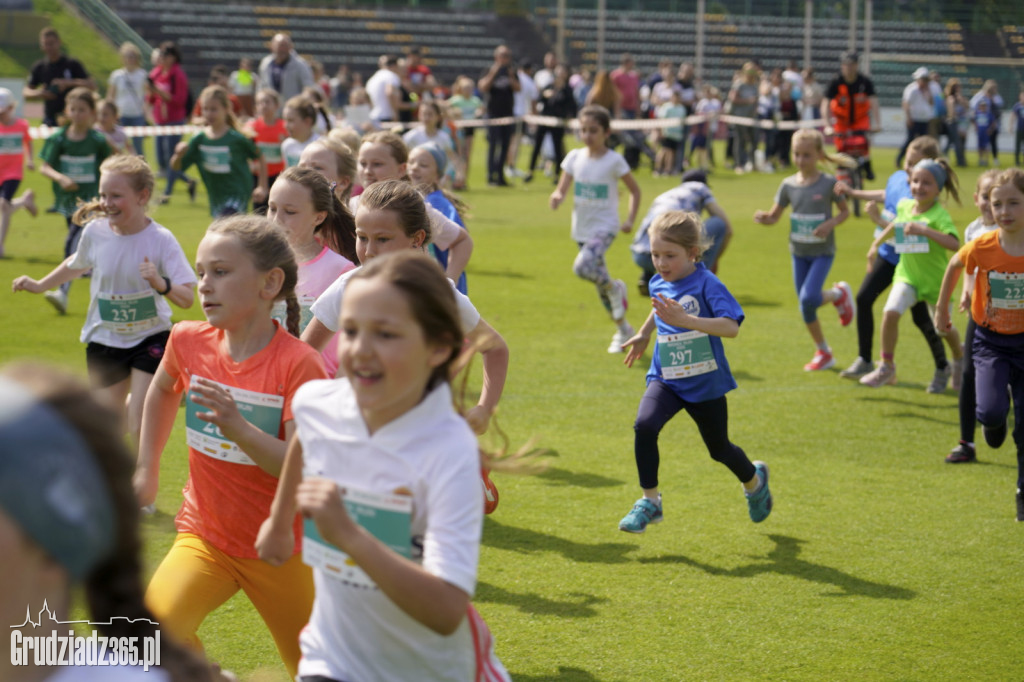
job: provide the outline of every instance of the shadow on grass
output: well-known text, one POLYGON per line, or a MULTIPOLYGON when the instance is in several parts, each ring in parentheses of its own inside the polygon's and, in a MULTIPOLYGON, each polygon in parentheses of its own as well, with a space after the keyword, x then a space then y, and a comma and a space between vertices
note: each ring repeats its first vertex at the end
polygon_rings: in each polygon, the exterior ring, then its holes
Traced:
POLYGON ((473 269, 466 272, 468 277, 483 277, 500 278, 522 280, 532 280, 536 279, 533 275, 529 275, 524 273, 507 270, 483 270, 473 269))
POLYGON ((605 603, 609 600, 581 592, 571 592, 566 595, 572 599, 561 601, 553 599, 534 593, 519 594, 490 584, 479 582, 474 597, 474 602, 498 603, 514 606, 522 612, 542 616, 554 616, 574 618, 595 616, 598 612, 592 607, 597 604, 605 603))
POLYGON ((574 562, 614 564, 626 562, 630 559, 626 555, 639 549, 636 545, 621 543, 608 543, 586 544, 527 529, 504 525, 488 516, 485 523, 483 543, 489 547, 508 550, 519 553, 546 552, 555 552, 574 562))
POLYGON ((590 473, 579 473, 557 468, 548 468, 547 470, 536 476, 550 485, 566 485, 587 488, 603 488, 624 485, 625 481, 590 473))
MULTIPOLYGON (((958 403, 954 401, 947 404, 926 404, 918 401, 901 399, 897 397, 873 394, 869 395, 858 396, 856 400, 867 402, 883 402, 901 405, 905 405, 917 409, 940 410, 958 410, 958 403)), ((923 385, 913 384, 901 384, 896 388, 905 387, 914 387, 921 388, 923 385)))
POLYGON ((768 554, 766 560, 731 569, 725 569, 705 564, 681 555, 639 559, 640 563, 680 563, 697 568, 715 576, 746 578, 768 573, 790 576, 837 587, 842 592, 826 592, 822 596, 862 596, 879 599, 909 600, 917 596, 913 590, 874 582, 855 577, 838 569, 810 562, 799 558, 800 547, 805 541, 787 536, 772 534, 768 536, 776 545, 768 554))
POLYGON ((744 295, 735 297, 742 307, 778 307, 782 305, 780 301, 761 299, 751 295, 744 295))
POLYGON ((549 674, 535 675, 526 675, 515 673, 510 673, 512 679, 518 682, 549 682, 556 679, 560 682, 596 682, 600 679, 587 671, 576 667, 559 666, 557 672, 549 674))
POLYGON ((757 376, 745 371, 740 370, 740 371, 733 370, 732 373, 734 379, 738 381, 754 381, 759 382, 764 381, 763 377, 757 376))

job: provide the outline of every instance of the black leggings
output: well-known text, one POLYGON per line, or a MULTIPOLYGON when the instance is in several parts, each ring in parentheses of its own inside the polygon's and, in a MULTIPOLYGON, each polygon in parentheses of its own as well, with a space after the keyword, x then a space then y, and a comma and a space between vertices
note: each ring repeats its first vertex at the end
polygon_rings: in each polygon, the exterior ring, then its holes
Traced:
POLYGON ((635 425, 635 456, 641 489, 658 488, 658 471, 660 460, 658 437, 665 424, 680 411, 685 409, 697 425, 702 438, 712 458, 726 465, 741 482, 750 481, 756 474, 755 468, 742 449, 730 442, 728 438, 728 414, 725 396, 702 402, 687 402, 680 398, 661 380, 652 380, 640 402, 635 425))
POLYGON ((564 147, 564 128, 560 127, 554 127, 538 126, 528 169, 531 174, 535 168, 537 160, 541 153, 543 142, 545 135, 550 135, 552 140, 554 152, 554 159, 556 178, 561 173, 561 164, 565 156, 564 147))
POLYGON ((976 430, 976 399, 975 370, 973 360, 973 341, 977 325, 969 315, 965 332, 963 357, 962 378, 959 394, 959 406, 960 440, 966 443, 973 443, 976 430))
MULTIPOLYGON (((872 346, 874 335, 874 321, 872 307, 875 301, 892 282, 896 267, 881 257, 876 257, 872 270, 866 275, 856 295, 857 313, 858 353, 863 360, 870 362, 872 358, 872 346)), ((942 340, 937 333, 928 310, 927 304, 923 301, 918 301, 911 309, 911 315, 915 325, 920 329, 932 353, 936 368, 944 369, 948 364, 942 340)))

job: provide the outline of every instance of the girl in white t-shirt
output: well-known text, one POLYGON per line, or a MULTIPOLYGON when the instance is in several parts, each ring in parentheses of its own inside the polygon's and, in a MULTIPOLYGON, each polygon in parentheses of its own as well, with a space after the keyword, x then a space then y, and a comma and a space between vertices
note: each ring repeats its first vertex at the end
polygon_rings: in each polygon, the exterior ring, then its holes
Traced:
MULTIPOLYGON (((267 217, 282 227, 288 242, 295 254, 298 265, 298 278, 296 292, 300 308, 299 331, 303 331, 312 318, 311 305, 341 275, 355 268, 355 224, 351 213, 334 195, 326 179, 319 172, 307 168, 293 167, 285 170, 271 189, 267 217)), ((329 375, 334 376, 337 370, 337 337, 333 337, 322 350, 322 358, 329 375)), ((275 305, 273 316, 285 325, 286 307, 283 301, 275 305)))
POLYGON ((140 156, 118 155, 107 158, 100 166, 99 199, 81 206, 71 220, 85 225, 77 251, 39 281, 24 275, 13 281, 13 290, 42 293, 91 271, 90 302, 79 341, 85 343, 90 381, 99 400, 113 409, 124 410, 129 393, 131 398, 127 406, 127 428, 136 443, 139 437, 144 398, 163 354, 171 326, 171 310, 167 300, 184 309, 193 305, 196 278, 182 249, 171 232, 148 217, 146 211, 155 183, 153 171, 140 156))
POLYGON ((307 146, 320 137, 315 130, 315 126, 317 118, 317 108, 306 96, 299 95, 289 99, 285 104, 282 114, 289 137, 281 143, 282 156, 287 168, 298 164, 301 153, 307 146))
POLYGON ((305 515, 303 557, 314 569, 316 596, 310 620, 300 637, 299 679, 338 680, 405 680, 459 682, 511 679, 491 648, 492 637, 470 603, 475 588, 484 502, 476 482, 480 459, 476 437, 453 405, 448 379, 464 345, 454 291, 434 260, 407 249, 372 260, 353 274, 341 308, 342 332, 339 348, 341 379, 309 382, 297 392, 293 405, 297 428, 269 519, 264 523, 257 546, 266 560, 286 557, 296 511, 305 515))
MULTIPOLYGON (((376 183, 360 196, 361 201, 355 215, 356 229, 356 251, 359 263, 364 264, 385 253, 409 250, 425 250, 430 241, 429 226, 423 198, 407 183, 395 179, 376 183)), ((484 320, 465 296, 458 293, 457 298, 463 334, 467 339, 467 353, 478 352, 482 355, 483 383, 478 404, 467 411, 466 418, 477 433, 485 432, 502 393, 508 369, 508 348, 503 338, 484 320)), ((302 340, 321 351, 332 335, 341 330, 339 312, 347 281, 358 269, 338 278, 312 306, 313 319, 302 335, 302 340)))
POLYGON ((571 185, 575 182, 571 235, 580 248, 572 271, 579 277, 595 284, 602 303, 609 312, 617 328, 607 351, 611 353, 623 352, 622 344, 635 333, 626 318, 628 304, 626 284, 621 280, 612 280, 603 257, 618 231, 629 233, 634 224, 640 200, 640 190, 624 158, 606 145, 610 132, 610 115, 607 109, 598 105, 588 105, 579 114, 579 135, 586 147, 570 151, 562 163, 563 173, 556 188, 550 197, 550 205, 553 211, 562 203, 571 185), (630 193, 627 219, 620 222, 618 212, 618 183, 621 178, 630 193))

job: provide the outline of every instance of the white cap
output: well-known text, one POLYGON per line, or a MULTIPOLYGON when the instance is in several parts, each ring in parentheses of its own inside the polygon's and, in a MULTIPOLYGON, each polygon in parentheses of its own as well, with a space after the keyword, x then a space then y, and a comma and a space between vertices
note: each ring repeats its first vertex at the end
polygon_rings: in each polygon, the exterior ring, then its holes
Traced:
POLYGON ((915 70, 913 74, 914 81, 915 80, 929 77, 930 73, 928 68, 923 66, 915 70))
POLYGON ((9 89, 0 87, 0 110, 4 110, 16 104, 13 93, 9 89))

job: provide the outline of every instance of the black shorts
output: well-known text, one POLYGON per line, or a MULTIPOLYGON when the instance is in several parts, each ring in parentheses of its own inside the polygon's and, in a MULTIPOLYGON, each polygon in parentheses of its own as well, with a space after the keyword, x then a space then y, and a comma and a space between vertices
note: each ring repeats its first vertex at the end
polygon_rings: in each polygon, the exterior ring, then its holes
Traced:
POLYGON ((167 330, 148 337, 136 346, 128 348, 117 348, 93 342, 88 343, 86 348, 87 366, 91 377, 103 387, 109 387, 129 378, 134 368, 153 375, 161 361, 171 331, 167 330))
POLYGON ((13 200, 21 181, 20 179, 9 179, 0 183, 0 199, 5 199, 9 201, 13 200))
POLYGON ((674 139, 668 138, 666 137, 661 139, 661 146, 668 150, 674 151, 678 150, 679 146, 679 141, 674 139))

